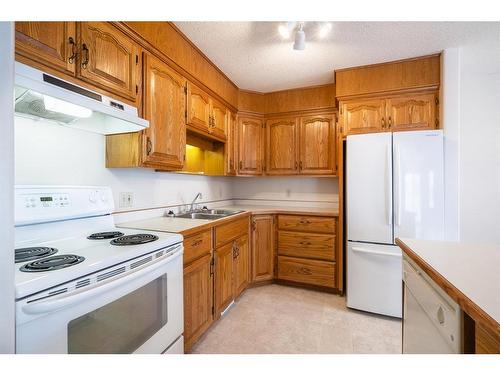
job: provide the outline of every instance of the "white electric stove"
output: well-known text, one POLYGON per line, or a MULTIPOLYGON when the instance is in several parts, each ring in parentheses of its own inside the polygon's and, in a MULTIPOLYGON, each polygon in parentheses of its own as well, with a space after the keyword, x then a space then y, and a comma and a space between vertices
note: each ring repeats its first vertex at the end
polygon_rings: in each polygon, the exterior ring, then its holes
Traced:
POLYGON ((17 186, 15 190, 16 234, 16 352, 24 353, 183 353, 183 308, 182 235, 117 228, 111 215, 114 209, 111 189, 103 187, 49 186, 17 186))

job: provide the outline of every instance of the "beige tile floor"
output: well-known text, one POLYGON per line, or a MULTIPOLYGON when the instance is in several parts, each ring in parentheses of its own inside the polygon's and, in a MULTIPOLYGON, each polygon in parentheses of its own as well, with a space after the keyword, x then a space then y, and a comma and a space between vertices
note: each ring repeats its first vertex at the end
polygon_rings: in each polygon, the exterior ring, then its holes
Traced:
POLYGON ((249 289, 238 299, 230 310, 217 322, 212 327, 192 349, 192 353, 208 354, 215 353, 237 353, 241 354, 270 353, 280 354, 291 353, 401 353, 401 320, 346 309, 345 298, 331 294, 297 288, 273 284, 249 289))

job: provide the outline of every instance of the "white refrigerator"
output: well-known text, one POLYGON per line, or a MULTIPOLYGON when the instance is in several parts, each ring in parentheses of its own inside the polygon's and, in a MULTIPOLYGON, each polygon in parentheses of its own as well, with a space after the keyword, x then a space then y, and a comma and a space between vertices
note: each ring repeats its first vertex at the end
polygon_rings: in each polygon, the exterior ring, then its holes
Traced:
POLYGON ((444 172, 443 135, 441 130, 433 131, 417 131, 355 135, 347 137, 346 169, 347 263, 347 306, 356 309, 396 317, 402 317, 402 267, 401 250, 394 244, 397 237, 442 240, 444 231, 444 172))

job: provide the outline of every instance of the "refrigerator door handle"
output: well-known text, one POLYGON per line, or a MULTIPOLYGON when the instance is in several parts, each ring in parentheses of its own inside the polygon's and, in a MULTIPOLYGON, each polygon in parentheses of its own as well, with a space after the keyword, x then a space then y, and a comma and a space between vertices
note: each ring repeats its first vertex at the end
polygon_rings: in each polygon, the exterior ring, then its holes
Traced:
POLYGON ((387 144, 386 155, 386 204, 387 222, 390 227, 392 224, 392 197, 391 174, 392 170, 391 159, 391 148, 390 143, 388 146, 387 144))
POLYGON ((395 146, 395 156, 394 165, 395 163, 394 172, 395 176, 394 177, 394 192, 395 220, 395 224, 400 227, 401 223, 401 175, 400 177, 401 171, 401 166, 400 153, 399 146, 395 146))
POLYGON ((365 253, 369 254, 378 255, 389 256, 401 258, 403 256, 400 254, 396 253, 392 253, 380 251, 370 250, 364 248, 358 247, 353 247, 351 248, 353 252, 365 253))

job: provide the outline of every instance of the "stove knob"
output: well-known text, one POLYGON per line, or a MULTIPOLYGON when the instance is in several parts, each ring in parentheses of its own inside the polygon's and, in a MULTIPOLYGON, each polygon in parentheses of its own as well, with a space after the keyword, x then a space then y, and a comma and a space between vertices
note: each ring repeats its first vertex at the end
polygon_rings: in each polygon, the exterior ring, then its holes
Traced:
POLYGON ((91 192, 89 195, 89 201, 92 203, 96 203, 97 201, 97 196, 96 192, 91 192))

